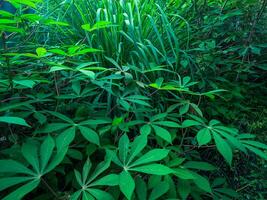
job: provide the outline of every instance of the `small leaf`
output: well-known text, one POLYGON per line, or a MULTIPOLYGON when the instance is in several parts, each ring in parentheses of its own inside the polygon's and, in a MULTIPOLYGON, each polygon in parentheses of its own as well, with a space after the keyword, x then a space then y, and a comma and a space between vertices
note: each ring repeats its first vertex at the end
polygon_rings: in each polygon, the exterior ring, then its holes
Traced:
POLYGON ((37 145, 29 142, 25 143, 24 143, 21 150, 23 156, 34 169, 38 174, 39 172, 39 168, 40 164, 39 163, 38 150, 37 145))
POLYGON ((17 117, 1 116, 0 118, 0 122, 2 122, 12 124, 20 125, 30 127, 30 125, 26 123, 26 121, 24 119, 17 117))
POLYGON ((158 199, 163 195, 169 190, 169 186, 168 182, 164 181, 159 183, 153 188, 153 189, 150 195, 149 200, 154 200, 158 199))
POLYGON ((128 161, 127 162, 129 163, 144 149, 147 144, 147 136, 145 135, 141 135, 137 137, 136 137, 134 141, 131 144, 131 148, 128 161))
MULTIPOLYGON (((88 188, 89 193, 94 196, 97 200, 111 200, 115 199, 111 196, 112 195, 104 191, 98 189, 94 189, 90 188, 89 190, 88 188)), ((85 200, 84 197, 83 200, 85 200)))
POLYGON ((146 124, 142 126, 140 130, 140 133, 143 135, 148 136, 150 134, 151 130, 151 126, 147 124, 146 124))
POLYGON ((97 180, 92 183, 90 183, 90 186, 115 186, 119 184, 119 176, 116 174, 110 174, 108 175, 103 177, 97 180))
POLYGON ((233 155, 232 154, 232 150, 231 148, 225 140, 221 138, 222 137, 217 134, 218 133, 213 132, 214 139, 215 141, 216 147, 220 153, 225 159, 228 163, 230 166, 231 164, 233 155))
POLYGON ((88 141, 93 143, 97 145, 100 145, 99 139, 99 135, 93 130, 87 127, 83 126, 78 126, 79 129, 84 138, 88 140, 88 141))
POLYGON ((210 142, 212 138, 211 137, 210 130, 208 128, 204 128, 200 130, 197 134, 197 140, 200 146, 203 145, 204 145, 210 142))
POLYGON ((75 130, 76 128, 74 127, 70 127, 72 128, 69 128, 64 131, 60 134, 59 135, 56 139, 56 144, 57 148, 59 151, 64 148, 68 146, 73 140, 75 137, 75 130))
POLYGON ((167 156, 169 152, 169 150, 163 149, 153 149, 142 156, 134 162, 133 163, 131 166, 132 167, 138 165, 149 163, 161 160, 167 156))
POLYGON ((167 130, 158 126, 154 125, 152 125, 153 128, 155 132, 155 134, 161 138, 169 143, 170 143, 172 142, 171 135, 167 130))
POLYGON ((183 120, 182 127, 185 128, 193 126, 202 125, 200 122, 193 120, 185 120, 184 122, 183 120))
POLYGON ((129 170, 134 171, 140 172, 148 174, 161 175, 165 175, 173 173, 175 173, 175 171, 166 166, 159 164, 152 164, 148 165, 142 166, 130 168, 129 170))
POLYGON ((46 55, 47 51, 46 49, 42 47, 38 47, 36 50, 36 52, 38 57, 42 57, 46 55))
POLYGON ((125 164, 128 153, 129 145, 129 140, 127 135, 125 134, 120 138, 119 143, 119 157, 123 164, 125 164))

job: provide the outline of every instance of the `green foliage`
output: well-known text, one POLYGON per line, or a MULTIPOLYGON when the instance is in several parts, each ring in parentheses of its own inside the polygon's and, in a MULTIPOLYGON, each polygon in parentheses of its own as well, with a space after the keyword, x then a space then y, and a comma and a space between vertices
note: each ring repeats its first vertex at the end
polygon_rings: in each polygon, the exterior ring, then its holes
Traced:
POLYGON ((73 1, 49 0, 8 0, 14 11, 0 10, 0 30, 2 42, 0 52, 0 146, 0 198, 6 200, 23 199, 44 200, 53 199, 92 200, 117 199, 140 200, 175 199, 266 199, 267 184, 265 178, 267 154, 266 126, 266 43, 266 12, 267 1, 242 0, 216 1, 141 0, 123 1, 103 0, 99 1, 87 0, 73 1))

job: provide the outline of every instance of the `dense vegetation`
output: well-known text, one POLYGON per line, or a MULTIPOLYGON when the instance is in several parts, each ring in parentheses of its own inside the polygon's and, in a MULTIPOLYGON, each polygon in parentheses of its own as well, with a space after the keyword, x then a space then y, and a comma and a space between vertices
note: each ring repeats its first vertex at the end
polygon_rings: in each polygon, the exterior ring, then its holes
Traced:
POLYGON ((136 200, 177 199, 267 199, 267 153, 267 139, 265 135, 267 126, 267 72, 267 28, 266 0, 96 0, 10 0, 1 2, 0 19, 1 45, 0 60, 0 199, 9 200, 23 199, 40 200, 58 199, 87 200, 129 199, 136 200))

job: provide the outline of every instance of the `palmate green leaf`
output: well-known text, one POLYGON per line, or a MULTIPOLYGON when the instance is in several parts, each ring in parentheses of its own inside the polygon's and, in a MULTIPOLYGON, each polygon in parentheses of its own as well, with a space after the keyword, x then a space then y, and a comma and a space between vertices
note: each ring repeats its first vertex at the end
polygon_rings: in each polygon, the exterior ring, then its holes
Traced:
POLYGON ((110 193, 109 195, 109 193, 99 189, 88 189, 88 191, 90 194, 96 198, 96 200, 112 200, 114 199, 110 193))
POLYGON ((72 127, 67 129, 66 130, 59 134, 57 138, 56 139, 56 145, 58 150, 60 151, 66 147, 73 141, 75 137, 75 133, 76 127, 72 127))
POLYGON ((48 124, 36 131, 36 133, 52 133, 58 131, 62 129, 64 129, 71 126, 70 124, 66 123, 51 123, 49 124, 48 124))
POLYGON ((108 175, 103 177, 99 179, 94 181, 95 182, 90 183, 90 187, 93 186, 114 186, 119 185, 119 176, 116 174, 110 174, 108 175))
POLYGON ((205 177, 198 175, 200 174, 194 173, 194 178, 193 180, 196 185, 201 189, 204 191, 209 192, 207 193, 212 193, 212 190, 209 182, 205 177))
POLYGON ((39 164, 38 149, 37 144, 32 144, 34 143, 26 142, 28 143, 24 143, 21 150, 23 156, 27 161, 33 168, 37 173, 39 173, 40 163, 39 164))
POLYGON ((247 151, 243 144, 235 137, 226 132, 222 130, 219 130, 214 128, 213 131, 217 132, 217 133, 226 138, 229 143, 234 147, 235 147, 241 151, 245 153, 247 153, 247 151))
POLYGON ((260 157, 266 160, 267 160, 267 154, 263 151, 259 149, 252 146, 248 145, 245 144, 244 146, 251 151, 260 157))
POLYGON ((135 171, 148 174, 159 175, 167 175, 173 173, 175 173, 175 171, 168 167, 160 164, 151 164, 147 165, 135 167, 132 167, 128 170, 135 171))
POLYGON ((267 150, 267 145, 260 142, 255 141, 251 140, 244 140, 240 141, 244 144, 245 144, 256 147, 258 148, 267 150))
POLYGON ((128 200, 131 200, 131 198, 135 188, 135 184, 134 180, 128 171, 122 171, 119 176, 119 186, 121 191, 125 196, 128 200))
POLYGON ((18 117, 2 116, 0 118, 0 122, 6 123, 19 125, 23 126, 32 127, 23 119, 18 117))
POLYGON ((169 190, 169 186, 168 182, 164 181, 163 181, 159 183, 153 188, 153 189, 149 197, 149 200, 154 200, 158 199, 163 195, 169 190))
POLYGON ((183 120, 182 127, 185 128, 193 126, 203 125, 203 124, 197 121, 193 120, 185 120, 184 122, 183 120))
POLYGON ((131 163, 132 160, 144 149, 147 144, 147 136, 145 135, 141 135, 137 137, 136 137, 134 141, 131 143, 130 148, 129 159, 128 157, 127 163, 131 163))
POLYGON ((34 87, 36 83, 32 80, 13 80, 14 83, 28 88, 33 88, 34 87))
POLYGON ((63 146, 65 147, 61 147, 61 149, 58 149, 57 147, 57 152, 53 157, 45 169, 43 173, 44 174, 48 173, 49 172, 59 165, 61 163, 65 156, 68 150, 68 146, 63 146))
POLYGON ((3 198, 3 200, 19 200, 21 199, 27 194, 33 190, 39 185, 40 181, 40 179, 35 179, 37 180, 34 180, 20 187, 3 198))
POLYGON ((138 198, 138 200, 146 200, 147 198, 147 186, 144 180, 139 176, 135 179, 136 190, 136 194, 138 198))
POLYGON ((170 127, 171 128, 177 128, 181 127, 178 123, 170 121, 159 121, 151 123, 155 125, 170 127))
POLYGON ((212 139, 209 128, 205 128, 201 129, 199 132, 198 130, 197 136, 197 140, 199 145, 201 146, 209 143, 211 140, 212 139))
POLYGON ((52 138, 49 134, 41 145, 40 150, 40 160, 41 172, 43 172, 49 161, 52 155, 54 147, 55 147, 55 143, 53 138, 52 138))
POLYGON ((89 182, 93 181, 93 180, 106 170, 109 168, 111 161, 111 157, 110 159, 107 155, 105 159, 105 160, 98 164, 94 171, 91 175, 88 181, 89 182))
POLYGON ((89 175, 90 169, 91 171, 92 164, 89 158, 88 156, 88 158, 84 164, 82 172, 82 184, 85 185, 88 177, 89 175))
POLYGON ((78 126, 79 129, 84 138, 90 142, 91 142, 97 145, 100 145, 99 137, 97 133, 93 130, 87 127, 83 126, 78 126))
POLYGON ((119 157, 123 164, 125 164, 127 157, 129 149, 129 139, 127 135, 125 134, 120 138, 118 147, 119 149, 119 157))
POLYGON ((228 143, 219 135, 217 133, 213 132, 213 136, 215 141, 216 147, 217 149, 220 153, 225 159, 230 166, 232 162, 232 159, 233 155, 232 150, 228 143))
POLYGON ((35 174, 34 172, 26 167, 20 163, 16 161, 12 160, 0 160, 0 173, 19 173, 26 174, 34 176, 35 174))
POLYGON ((66 116, 58 112, 51 111, 47 111, 48 113, 62 120, 71 124, 75 124, 73 120, 66 116))
POLYGON ((95 200, 95 198, 90 194, 88 190, 82 190, 82 200, 95 200))
POLYGON ((216 167, 211 164, 206 162, 196 161, 189 161, 184 164, 183 165, 185 168, 194 169, 202 170, 207 171, 212 171, 217 169, 216 167))
POLYGON ((146 124, 142 126, 140 130, 140 133, 143 135, 148 136, 151 132, 151 126, 147 124, 146 124))
POLYGON ((0 191, 1 191, 14 185, 18 185, 17 184, 25 182, 34 179, 31 177, 8 177, 4 178, 0 178, 0 191))
POLYGON ((135 161, 129 166, 133 167, 139 165, 147 164, 148 163, 155 162, 161 160, 167 156, 169 152, 169 150, 165 149, 154 149, 150 151, 145 154, 135 161))
POLYGON ((178 168, 177 169, 173 169, 174 171, 174 175, 181 179, 185 179, 185 180, 189 179, 193 179, 195 178, 193 174, 191 173, 192 172, 186 169, 178 168))
POLYGON ((154 125, 152 125, 153 128, 155 132, 155 134, 161 138, 169 143, 173 142, 172 141, 171 134, 165 129, 161 127, 154 125))

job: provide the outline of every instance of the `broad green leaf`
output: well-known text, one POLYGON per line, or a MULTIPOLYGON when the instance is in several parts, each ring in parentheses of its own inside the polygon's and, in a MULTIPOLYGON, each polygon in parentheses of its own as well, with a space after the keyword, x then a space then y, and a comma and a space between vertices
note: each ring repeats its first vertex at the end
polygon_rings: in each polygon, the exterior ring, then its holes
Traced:
POLYGON ((79 129, 84 138, 88 140, 88 141, 98 145, 100 145, 99 138, 98 134, 93 130, 84 126, 78 126, 79 129))
POLYGON ((131 200, 132 195, 135 188, 135 184, 134 180, 131 176, 128 171, 122 171, 119 176, 119 186, 121 191, 125 196, 128 200, 131 200))
POLYGON ((192 172, 186 169, 178 168, 177 169, 173 169, 174 171, 174 173, 178 178, 183 179, 194 179, 194 175, 191 173, 192 172))
POLYGON ((167 156, 169 152, 169 150, 163 149, 153 149, 142 156, 131 164, 131 167, 138 165, 154 162, 161 160, 167 156))
POLYGON ((66 123, 50 123, 52 124, 48 124, 36 131, 38 133, 52 133, 58 131, 62 129, 64 129, 70 126, 70 124, 66 123))
POLYGON ((57 148, 59 151, 64 148, 68 146, 74 139, 75 137, 75 133, 76 127, 72 127, 67 129, 66 130, 59 134, 57 138, 56 139, 56 144, 57 148))
POLYGON ((213 136, 215 141, 216 147, 220 153, 225 159, 228 163, 230 166, 232 162, 232 157, 233 157, 232 153, 232 149, 231 148, 225 140, 221 138, 222 137, 217 134, 218 133, 213 132, 213 136))
POLYGON ((170 143, 172 142, 171 135, 167 130, 158 126, 154 125, 152 125, 153 128, 155 132, 155 134, 161 138, 169 143, 170 143))
POLYGON ((13 80, 14 83, 20 85, 24 86, 28 88, 33 88, 36 83, 34 81, 30 80, 13 80))
POLYGON ((30 127, 30 125, 26 123, 26 121, 24 119, 17 117, 1 116, 0 118, 0 122, 19 125, 30 127))
POLYGON ((147 186, 144 180, 139 176, 135 179, 136 181, 135 180, 136 184, 135 182, 136 188, 136 195, 138 196, 138 200, 147 200, 147 186))
POLYGON ((267 160, 267 154, 263 151, 261 151, 261 150, 249 145, 246 145, 245 143, 245 147, 249 149, 249 150, 253 152, 257 155, 266 160, 267 160))
POLYGON ((18 162, 13 160, 0 160, 0 173, 19 173, 28 174, 34 176, 35 174, 34 172, 27 168, 25 166, 18 162))
POLYGON ((80 71, 80 72, 87 76, 91 79, 95 79, 95 73, 91 71, 82 69, 78 71, 80 71))
POLYGON ((74 121, 65 115, 62 114, 58 112, 51 111, 47 111, 48 113, 58 118, 71 124, 75 124, 74 121))
POLYGON ((182 126, 183 128, 187 128, 188 127, 202 125, 200 122, 193 120, 185 120, 184 122, 183 120, 182 126))
POLYGON ((40 170, 40 166, 38 153, 38 149, 37 145, 29 142, 22 144, 22 148, 21 151, 23 156, 34 169, 38 174, 40 170))
POLYGON ((127 162, 130 163, 131 163, 132 160, 144 149, 147 144, 147 136, 145 135, 141 135, 137 137, 136 137, 134 141, 131 143, 130 148, 130 152, 129 157, 127 162))
POLYGON ((110 193, 109 195, 109 193, 102 190, 96 189, 94 189, 90 188, 89 190, 88 188, 89 193, 95 197, 96 199, 97 200, 112 200, 114 199, 110 193))
POLYGON ((151 126, 147 124, 146 124, 142 126, 140 130, 140 133, 143 135, 148 136, 151 132, 151 126))
POLYGON ((107 157, 106 157, 104 161, 100 162, 95 169, 96 170, 92 173, 88 182, 91 182, 92 181, 107 169, 109 168, 111 161, 111 159, 107 157))
POLYGON ((247 144, 251 146, 253 146, 261 149, 265 149, 266 150, 267 149, 267 145, 260 142, 249 140, 242 140, 242 143, 247 144))
POLYGON ((189 161, 184 164, 183 165, 184 167, 192 169, 196 169, 200 170, 209 171, 216 170, 217 168, 211 164, 206 162, 196 161, 189 161))
POLYGON ((28 181, 32 179, 32 177, 8 177, 4 178, 0 178, 0 191, 1 191, 14 185, 28 181))
POLYGON ((163 195, 169 190, 169 184, 165 181, 158 183, 153 189, 150 195, 149 200, 154 200, 158 199, 163 195))
POLYGON ((198 175, 200 174, 194 173, 194 177, 195 177, 193 180, 196 185, 201 189, 209 193, 212 193, 212 190, 209 182, 208 179, 204 178, 205 177, 198 175))
POLYGON ((90 186, 115 186, 119 184, 119 176, 116 174, 110 174, 108 175, 103 177, 99 179, 98 179, 92 183, 90 183, 90 186))
POLYGON ((61 163, 65 156, 68 150, 68 146, 63 146, 59 149, 57 149, 57 152, 55 156, 54 155, 52 159, 49 163, 45 169, 46 170, 42 173, 45 174, 49 172, 59 165, 61 163))
POLYGON ((25 195, 29 193, 33 190, 39 185, 40 181, 41 180, 37 179, 35 180, 34 180, 20 187, 3 198, 3 200, 18 200, 22 199, 25 195))
POLYGON ((149 164, 149 165, 134 167, 129 169, 129 170, 134 171, 135 171, 147 174, 161 175, 165 175, 173 173, 175 173, 175 171, 166 166, 159 164, 149 164))
POLYGON ((158 122, 153 122, 153 124, 161 126, 164 126, 172 128, 176 128, 181 127, 178 123, 170 121, 156 121, 158 122))
POLYGON ((52 138, 49 134, 41 145, 40 150, 40 156, 41 168, 41 172, 43 172, 49 161, 53 152, 54 146, 55 148, 55 143, 53 138, 52 138))
POLYGON ((199 132, 198 130, 197 136, 197 140, 199 145, 201 146, 207 144, 211 141, 212 138, 211 137, 210 130, 208 128, 205 128, 201 129, 199 132))
POLYGON ((83 182, 82 180, 83 185, 85 185, 86 181, 92 166, 92 162, 91 164, 89 157, 84 164, 82 172, 82 178, 83 182))
POLYGON ((125 164, 129 149, 129 139, 127 135, 125 134, 120 138, 119 143, 119 157, 123 164, 125 164))

